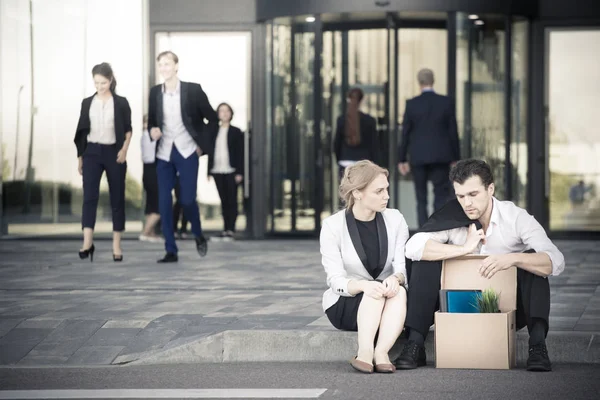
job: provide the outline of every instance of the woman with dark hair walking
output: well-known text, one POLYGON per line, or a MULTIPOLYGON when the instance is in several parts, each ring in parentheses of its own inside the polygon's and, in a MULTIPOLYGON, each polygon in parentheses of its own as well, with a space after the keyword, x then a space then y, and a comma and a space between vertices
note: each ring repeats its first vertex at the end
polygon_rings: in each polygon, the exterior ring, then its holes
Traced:
POLYGON ((222 102, 217 108, 217 113, 219 121, 219 127, 212 132, 212 141, 213 151, 209 153, 208 174, 213 177, 221 200, 224 229, 219 237, 225 240, 234 240, 235 225, 238 213, 238 185, 242 182, 244 173, 244 137, 242 131, 231 124, 234 113, 230 105, 222 102))
POLYGON ((368 160, 378 164, 381 162, 381 151, 378 140, 376 120, 372 117, 360 111, 359 109, 365 93, 359 88, 352 88, 348 93, 346 100, 347 104, 345 115, 339 117, 337 121, 337 126, 334 144, 334 148, 339 168, 339 174, 340 180, 344 173, 345 168, 355 164, 359 161, 364 160, 368 160))
POLYGON ((123 260, 121 245, 121 235, 125 227, 125 195, 126 159, 132 133, 130 106, 126 98, 117 95, 115 91, 117 83, 110 64, 102 63, 93 67, 92 72, 96 93, 82 101, 80 116, 74 140, 77 150, 79 172, 83 179, 83 201, 82 214, 83 244, 78 255, 82 259, 89 258, 92 262, 95 249, 93 242, 93 234, 100 191, 100 183, 102 175, 106 171, 109 188, 113 225, 113 261, 118 262, 123 260))

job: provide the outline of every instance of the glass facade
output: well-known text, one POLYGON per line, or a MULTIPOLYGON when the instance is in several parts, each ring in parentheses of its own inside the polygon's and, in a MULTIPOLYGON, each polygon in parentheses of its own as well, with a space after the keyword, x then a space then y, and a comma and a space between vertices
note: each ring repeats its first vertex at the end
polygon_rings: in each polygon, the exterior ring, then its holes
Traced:
POLYGON ((496 196, 501 199, 505 199, 504 186, 504 165, 506 158, 505 146, 506 142, 505 129, 505 90, 504 86, 505 66, 504 60, 506 43, 505 26, 505 17, 484 15, 477 19, 471 19, 469 15, 459 12, 457 16, 458 35, 457 42, 461 43, 462 70, 457 69, 457 87, 462 95, 456 112, 463 117, 460 125, 463 129, 461 140, 463 158, 470 157, 483 159, 491 166, 496 182, 496 196))
MULTIPOLYGON (((91 72, 93 66, 105 61, 111 63, 118 83, 117 92, 128 99, 131 108, 134 139, 128 153, 126 204, 127 229, 140 232, 142 211, 142 167, 139 140, 142 123, 144 97, 144 70, 145 21, 143 1, 95 0, 39 1, 8 0, 0 2, 0 57, 2 110, 1 135, 3 168, 2 183, 3 233, 18 235, 36 235, 70 233, 79 233, 82 204, 81 177, 77 170, 77 155, 73 140, 83 98, 95 93, 91 72), (110 20, 110 29, 105 28, 110 20)), ((101 232, 112 232, 111 213, 107 182, 104 177, 101 188, 96 229, 101 232)))
MULTIPOLYGON (((315 195, 324 202, 321 219, 338 210, 340 205, 337 192, 339 182, 337 161, 333 153, 333 142, 337 118, 344 114, 345 94, 351 87, 359 87, 366 93, 360 109, 377 120, 380 147, 384 155, 381 165, 391 171, 391 206, 401 209, 411 230, 417 228, 415 191, 411 175, 403 177, 396 173, 396 149, 400 143, 402 122, 406 101, 420 94, 416 74, 422 68, 431 68, 435 75, 434 89, 441 94, 448 94, 448 87, 455 87, 456 108, 463 158, 474 157, 486 160, 492 167, 497 182, 496 196, 501 199, 512 199, 522 206, 526 206, 527 156, 527 127, 528 21, 499 15, 474 15, 459 13, 436 15, 432 21, 426 14, 419 23, 418 13, 411 14, 410 28, 400 13, 394 17, 383 17, 378 28, 372 21, 364 27, 359 23, 324 24, 321 32, 303 18, 273 21, 272 52, 271 96, 272 112, 267 115, 272 119, 272 161, 270 165, 272 184, 272 232, 319 230, 318 218, 313 224, 314 208, 302 206, 308 201, 304 188, 310 179, 324 182, 321 192, 315 195), (321 75, 322 93, 315 93, 310 86, 317 83, 313 72, 314 48, 311 44, 320 33, 323 39, 323 47, 321 75), (311 129, 316 123, 310 114, 316 98, 323 102, 322 137, 313 136, 311 129), (311 151, 316 141, 323 152, 323 169, 313 168, 319 158, 311 151), (450 32, 446 27, 448 18, 455 18, 456 31, 450 32), (456 65, 448 65, 449 51, 456 52, 456 65), (448 49, 449 35, 455 35, 456 48, 448 49), (299 223, 305 216, 308 223, 299 223)), ((433 203, 433 191, 430 186, 429 202, 433 203)))
POLYGON ((530 23, 526 20, 514 19, 512 23, 512 59, 511 124, 511 146, 510 150, 511 170, 512 199, 519 207, 527 208, 527 202, 528 156, 529 152, 527 135, 529 119, 528 100, 529 75, 528 77, 529 64, 528 60, 529 50, 528 46, 530 23))
POLYGON ((556 29, 547 31, 548 51, 546 55, 547 69, 546 108, 548 112, 546 123, 548 145, 549 168, 548 175, 550 230, 600 231, 600 198, 598 194, 600 183, 600 135, 595 118, 600 97, 600 29, 556 29))
MULTIPOLYGON (((236 125, 248 132, 258 113, 267 120, 251 133, 257 140, 249 162, 265 190, 253 201, 264 202, 264 208, 254 213, 251 201, 240 192, 240 214, 237 231, 262 225, 267 234, 297 233, 317 236, 323 219, 340 209, 338 164, 332 149, 337 119, 344 114, 346 92, 356 86, 366 93, 360 109, 376 119, 378 140, 383 154, 381 165, 390 171, 391 207, 401 209, 411 229, 417 229, 416 202, 412 177, 397 174, 397 155, 406 101, 420 93, 415 74, 423 67, 434 70, 436 92, 454 97, 463 158, 480 157, 491 164, 496 180, 496 196, 524 207, 535 206, 542 223, 554 231, 600 231, 600 206, 597 200, 600 169, 595 163, 600 145, 590 107, 598 103, 598 26, 581 29, 548 28, 543 42, 548 50, 534 60, 533 43, 540 28, 525 17, 461 12, 364 12, 281 17, 258 23, 267 35, 257 37, 254 28, 219 29, 164 25, 149 17, 148 0, 119 1, 115 0, 3 0, 0 4, 0 148, 2 200, 0 234, 19 235, 80 234, 82 193, 73 138, 82 99, 95 93, 90 69, 101 61, 111 62, 118 82, 117 92, 127 98, 132 108, 133 140, 129 150, 126 200, 127 232, 138 233, 142 227, 144 200, 139 139, 150 86, 160 82, 153 69, 157 52, 169 49, 179 53, 182 79, 201 83, 214 106, 223 101, 233 105, 236 125), (532 67, 545 57, 544 84, 542 89, 532 67), (544 90, 545 124, 533 100, 544 90), (535 165, 546 172, 543 190, 528 190, 541 181, 535 165), (205 63, 206 54, 215 54, 226 48, 219 63, 205 63), (545 126, 545 147, 535 140, 545 126), (257 73, 266 78, 265 85, 252 82, 257 73), (256 94, 264 91, 266 101, 252 101, 256 94), (267 48, 257 56, 257 41, 267 48), (548 204, 548 215, 544 215, 541 204, 548 204), (102 29, 110 18, 111 30, 102 29)), ((220 203, 214 185, 206 176, 206 160, 201 161, 198 196, 204 226, 210 231, 221 229, 220 203)), ((108 233, 112 228, 107 179, 102 182, 96 231, 108 233)), ((430 186, 429 205, 432 210, 433 192, 430 186)))

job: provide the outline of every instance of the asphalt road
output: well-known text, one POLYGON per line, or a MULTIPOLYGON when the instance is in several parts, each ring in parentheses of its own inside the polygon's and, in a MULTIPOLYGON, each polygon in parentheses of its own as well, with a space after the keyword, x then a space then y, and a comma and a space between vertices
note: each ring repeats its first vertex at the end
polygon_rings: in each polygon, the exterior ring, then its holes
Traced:
POLYGON ((240 398, 300 398, 347 399, 542 399, 600 399, 600 365, 555 365, 552 373, 532 373, 519 369, 508 371, 455 370, 438 370, 430 366, 411 371, 400 371, 390 375, 377 374, 365 375, 355 372, 345 363, 238 363, 234 364, 210 364, 107 367, 63 368, 48 367, 42 368, 0 368, 0 398, 240 398), (301 392, 273 389, 306 389, 301 392), (94 389, 89 392, 78 392, 74 389, 94 389), (60 392, 48 391, 58 389, 65 390, 60 392), (135 388, 139 391, 124 391, 135 388))

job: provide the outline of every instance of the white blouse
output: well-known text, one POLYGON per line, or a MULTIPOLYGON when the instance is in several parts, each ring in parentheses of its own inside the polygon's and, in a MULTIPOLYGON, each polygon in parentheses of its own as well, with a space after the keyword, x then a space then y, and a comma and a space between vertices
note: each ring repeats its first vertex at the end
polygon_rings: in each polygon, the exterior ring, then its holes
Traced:
POLYGON ((114 100, 112 97, 105 101, 100 100, 97 95, 93 97, 89 112, 90 124, 90 132, 88 135, 88 142, 110 145, 115 144, 116 140, 114 118, 114 100))

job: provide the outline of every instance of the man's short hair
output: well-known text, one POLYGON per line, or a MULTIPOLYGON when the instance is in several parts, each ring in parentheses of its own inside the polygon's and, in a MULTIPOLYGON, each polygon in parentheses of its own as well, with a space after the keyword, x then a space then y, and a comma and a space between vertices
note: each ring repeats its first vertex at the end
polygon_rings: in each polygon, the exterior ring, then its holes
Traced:
POLYGON ((434 83, 434 74, 432 70, 427 68, 425 68, 418 71, 417 77, 418 83, 422 86, 432 86, 434 83))
POLYGON ((487 188, 490 184, 494 183, 494 178, 490 167, 485 161, 474 159, 465 159, 457 162, 450 172, 449 177, 451 181, 461 184, 464 184, 465 181, 474 176, 479 176, 484 187, 487 188))
POLYGON ((175 64, 178 64, 179 60, 177 55, 173 52, 169 50, 168 51, 164 51, 159 54, 156 59, 158 61, 159 61, 164 57, 169 57, 173 60, 175 64))

